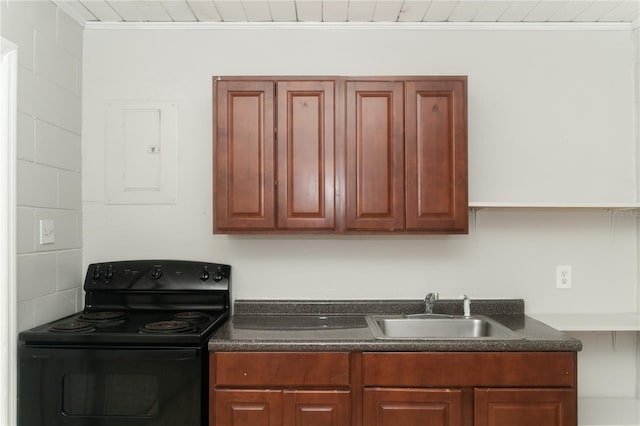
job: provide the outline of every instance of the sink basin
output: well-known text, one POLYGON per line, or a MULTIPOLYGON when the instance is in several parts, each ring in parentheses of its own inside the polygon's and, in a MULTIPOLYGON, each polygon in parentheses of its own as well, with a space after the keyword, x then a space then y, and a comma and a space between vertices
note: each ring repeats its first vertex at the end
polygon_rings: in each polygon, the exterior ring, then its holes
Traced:
POLYGON ((519 339, 517 335, 509 329, 492 319, 482 316, 465 317, 461 316, 423 316, 415 317, 396 315, 372 315, 367 317, 367 322, 375 338, 380 339, 408 339, 412 340, 429 339, 519 339))

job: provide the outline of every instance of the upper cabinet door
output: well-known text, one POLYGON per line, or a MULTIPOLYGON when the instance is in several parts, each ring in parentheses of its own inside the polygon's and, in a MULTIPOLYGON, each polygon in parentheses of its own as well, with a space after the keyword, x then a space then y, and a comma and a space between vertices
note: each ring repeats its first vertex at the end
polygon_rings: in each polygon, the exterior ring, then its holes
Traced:
POLYGON ((403 83, 398 81, 346 81, 346 230, 404 230, 404 148, 403 119, 403 83))
POLYGON ((335 229, 335 81, 277 81, 277 187, 278 229, 335 229))
POLYGON ((221 230, 245 229, 250 230, 273 229, 275 225, 274 196, 274 108, 274 83, 270 81, 230 81, 220 80, 215 82, 214 141, 215 168, 214 181, 214 231, 221 230))
POLYGON ((447 232, 468 232, 467 183, 467 130, 466 107, 466 78, 445 78, 436 80, 406 81, 406 145, 406 231, 429 230, 447 232))

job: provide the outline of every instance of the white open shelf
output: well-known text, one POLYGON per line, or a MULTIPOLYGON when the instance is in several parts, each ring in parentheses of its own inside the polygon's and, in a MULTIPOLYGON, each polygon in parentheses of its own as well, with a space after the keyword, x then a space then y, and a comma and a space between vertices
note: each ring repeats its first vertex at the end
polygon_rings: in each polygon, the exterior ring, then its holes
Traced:
POLYGON ((530 314, 530 316, 551 326, 552 327, 562 331, 640 331, 640 314, 636 313, 610 314, 552 314, 530 314))
POLYGON ((640 209, 640 203, 635 202, 627 203, 560 203, 538 202, 491 202, 471 201, 467 204, 471 208, 515 208, 528 209, 532 208, 549 209, 616 209, 625 210, 640 209))
MULTIPOLYGON (((640 400, 633 398, 580 398, 578 402, 578 426, 640 426, 640 400)), ((552 314, 529 314, 534 318, 562 331, 586 332, 601 331, 627 331, 636 332, 640 331, 640 314, 636 313, 608 314, 552 314)))

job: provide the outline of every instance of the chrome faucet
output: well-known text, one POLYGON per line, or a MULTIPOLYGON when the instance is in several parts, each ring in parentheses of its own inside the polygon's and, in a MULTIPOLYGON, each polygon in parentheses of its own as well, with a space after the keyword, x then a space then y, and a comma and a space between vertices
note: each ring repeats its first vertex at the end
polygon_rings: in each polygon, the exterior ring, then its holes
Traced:
POLYGON ((425 307, 425 314, 432 314, 433 312, 433 308, 435 303, 439 298, 439 294, 436 292, 429 292, 425 297, 424 301, 425 307))
POLYGON ((462 296, 463 300, 463 316, 468 319, 471 315, 471 302, 468 296, 466 294, 462 296))

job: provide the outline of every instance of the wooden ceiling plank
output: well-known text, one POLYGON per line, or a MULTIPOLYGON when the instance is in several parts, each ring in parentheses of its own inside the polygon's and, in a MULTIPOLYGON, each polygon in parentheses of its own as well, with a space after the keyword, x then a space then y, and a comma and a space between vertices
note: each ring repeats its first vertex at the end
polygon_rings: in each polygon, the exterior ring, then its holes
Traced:
POLYGON ((448 21, 455 22, 468 22, 473 21, 475 17, 486 2, 479 0, 466 0, 462 1, 459 1, 449 16, 448 21))
POLYGON ((524 19, 525 22, 545 22, 549 20, 567 1, 554 0, 547 0, 545 1, 540 1, 531 11, 524 19))
POLYGON ((192 11, 195 15, 198 21, 205 22, 211 21, 218 22, 222 20, 222 19, 216 8, 214 4, 211 0, 187 0, 188 3, 192 11))
POLYGON ((510 5, 511 1, 488 0, 484 3, 473 18, 472 20, 475 22, 496 22, 505 11, 510 5))
POLYGON ((435 1, 432 1, 430 5, 423 18, 423 21, 427 22, 446 22, 455 8, 458 3, 454 1, 439 0, 435 1))
POLYGON ((98 21, 98 19, 87 7, 83 5, 81 1, 77 0, 53 0, 56 5, 58 6, 74 19, 76 19, 79 23, 83 24, 88 21, 98 21))
POLYGON ((114 10, 116 10, 125 22, 142 22, 146 21, 146 18, 136 6, 134 1, 128 0, 108 0, 108 2, 114 10))
POLYGON ((157 0, 136 0, 135 5, 146 19, 144 20, 151 22, 169 22, 173 21, 173 20, 163 5, 161 1, 157 0))
POLYGON ((498 19, 499 22, 522 22, 525 18, 540 2, 539 0, 519 0, 517 1, 513 1, 505 11, 498 19))
POLYGON ((432 2, 431 1, 409 0, 405 0, 398 16, 398 22, 421 22, 430 6, 432 2))
POLYGON ((636 0, 626 0, 613 9, 608 13, 602 17, 599 22, 622 22, 626 20, 633 15, 635 16, 640 10, 640 1, 636 0))
POLYGON ((403 4, 403 0, 377 0, 375 7, 373 21, 378 22, 396 22, 400 13, 403 4))
POLYGON ((295 0, 297 16, 297 20, 301 22, 322 22, 322 0, 295 0))
POLYGON ((591 6, 595 2, 592 0, 570 0, 565 3, 556 13, 549 18, 549 22, 572 22, 576 17, 582 13, 591 6))
POLYGON ((104 0, 85 0, 81 2, 98 20, 105 22, 120 22, 124 19, 104 0))
POLYGON ((346 22, 348 17, 349 4, 348 0, 322 0, 322 18, 324 22, 346 22))
POLYGON ((243 0, 242 2, 246 17, 249 22, 269 22, 273 21, 270 9, 268 0, 243 0))
POLYGON ((240 22, 247 21, 246 15, 244 11, 243 5, 241 0, 214 0, 215 7, 220 15, 223 22, 240 22))
POLYGON ((376 4, 374 0, 350 0, 348 8, 348 16, 347 20, 351 22, 368 22, 373 21, 376 4))
POLYGON ((601 0, 599 1, 594 1, 593 4, 575 18, 573 22, 596 22, 602 18, 602 17, 622 3, 621 1, 613 1, 601 0))
POLYGON ((172 21, 177 22, 193 22, 198 20, 185 0, 163 0, 161 2, 167 12, 171 16, 172 21))
POLYGON ((297 20, 296 7, 294 0, 269 0, 269 7, 271 14, 271 16, 274 22, 294 22, 297 20))

